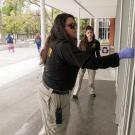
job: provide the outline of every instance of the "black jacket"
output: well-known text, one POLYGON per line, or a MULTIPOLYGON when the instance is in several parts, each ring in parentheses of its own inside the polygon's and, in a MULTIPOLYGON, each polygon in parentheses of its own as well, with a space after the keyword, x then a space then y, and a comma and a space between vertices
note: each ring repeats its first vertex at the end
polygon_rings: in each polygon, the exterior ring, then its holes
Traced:
POLYGON ((88 53, 92 55, 94 57, 100 57, 100 42, 98 40, 94 39, 92 41, 84 44, 82 39, 79 45, 79 49, 82 51, 86 51, 86 53, 88 53))
POLYGON ((93 57, 100 57, 100 44, 98 40, 94 39, 92 42, 88 42, 87 46, 86 47, 86 51, 87 53, 92 54, 93 57))
POLYGON ((63 90, 61 91, 67 90, 71 90, 73 87, 75 83, 79 68, 84 68, 93 69, 95 70, 99 68, 103 68, 102 69, 110 67, 115 67, 119 66, 119 57, 117 53, 110 55, 102 57, 96 58, 85 52, 80 51, 75 45, 68 41, 64 40, 58 40, 51 43, 48 52, 48 54, 45 68, 44 69, 43 77, 43 81, 50 87, 57 90, 63 90))

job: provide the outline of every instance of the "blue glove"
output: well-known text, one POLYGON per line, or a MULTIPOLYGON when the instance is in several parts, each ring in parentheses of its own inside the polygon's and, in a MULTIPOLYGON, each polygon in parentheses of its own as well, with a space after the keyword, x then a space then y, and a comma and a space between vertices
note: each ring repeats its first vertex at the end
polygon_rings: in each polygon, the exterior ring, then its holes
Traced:
POLYGON ((120 51, 118 54, 119 55, 119 59, 133 58, 134 58, 135 54, 135 49, 133 48, 125 48, 121 50, 120 51))

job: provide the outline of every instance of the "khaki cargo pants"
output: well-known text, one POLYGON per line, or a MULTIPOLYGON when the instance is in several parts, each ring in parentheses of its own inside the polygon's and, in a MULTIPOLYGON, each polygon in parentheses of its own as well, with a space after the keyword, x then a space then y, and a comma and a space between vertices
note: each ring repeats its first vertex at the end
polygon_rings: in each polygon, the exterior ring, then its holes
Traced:
MULTIPOLYGON (((89 85, 88 86, 88 90, 90 94, 94 94, 95 92, 95 78, 96 70, 87 69, 88 75, 88 81, 89 85)), ((86 71, 86 67, 85 69, 80 69, 77 77, 76 83, 74 88, 73 95, 78 95, 79 92, 81 88, 83 78, 86 71)))
POLYGON ((46 88, 41 82, 40 90, 39 88, 40 105, 42 115, 43 125, 45 129, 45 135, 65 135, 69 119, 70 113, 70 94, 66 94, 62 95, 52 93, 53 90, 50 88, 46 88), (61 105, 62 111, 62 124, 56 124, 56 118, 55 113, 57 108, 60 107, 61 105))

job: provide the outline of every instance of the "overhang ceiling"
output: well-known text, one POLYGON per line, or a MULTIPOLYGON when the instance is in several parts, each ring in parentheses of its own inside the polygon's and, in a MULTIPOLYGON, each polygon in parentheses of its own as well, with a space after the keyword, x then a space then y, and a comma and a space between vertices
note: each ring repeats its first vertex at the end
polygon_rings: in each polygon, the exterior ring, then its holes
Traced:
POLYGON ((63 11, 64 12, 66 12, 72 14, 76 17, 78 16, 78 12, 80 8, 80 18, 115 18, 116 14, 117 0, 45 0, 45 2, 46 4, 63 11))

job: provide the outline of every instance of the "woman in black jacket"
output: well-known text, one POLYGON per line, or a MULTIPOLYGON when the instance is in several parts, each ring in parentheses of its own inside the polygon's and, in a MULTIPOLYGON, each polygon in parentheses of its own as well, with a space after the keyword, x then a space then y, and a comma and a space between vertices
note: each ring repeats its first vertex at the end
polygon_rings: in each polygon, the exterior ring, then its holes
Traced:
POLYGON ((115 67, 119 66, 119 60, 123 58, 133 58, 134 56, 134 49, 130 48, 125 49, 117 53, 110 55, 98 58, 96 58, 85 52, 80 51, 76 46, 76 23, 74 18, 71 14, 62 13, 57 16, 54 22, 54 24, 51 30, 50 35, 46 41, 46 47, 41 52, 41 57, 45 65, 44 68, 43 78, 43 82, 41 85, 39 93, 40 93, 41 109, 45 132, 45 135, 64 135, 65 133, 69 118, 70 110, 70 95, 71 91, 74 86, 78 72, 79 68, 84 68, 93 69, 95 70, 99 68, 103 68, 102 69, 110 67, 115 67))
MULTIPOLYGON (((100 45, 99 41, 95 39, 95 35, 94 32, 93 27, 89 26, 87 26, 85 32, 84 37, 81 41, 79 45, 79 49, 82 51, 84 51, 89 54, 93 57, 97 58, 101 57, 100 54, 100 45)), ((95 88, 95 80, 96 70, 91 69, 87 69, 88 75, 89 82, 88 80, 89 85, 88 88, 89 92, 92 97, 96 97, 95 88)), ((73 93, 73 98, 78 98, 78 94, 80 90, 83 78, 86 71, 86 68, 82 69, 81 68, 78 74, 78 77, 77 78, 75 87, 73 93)))

